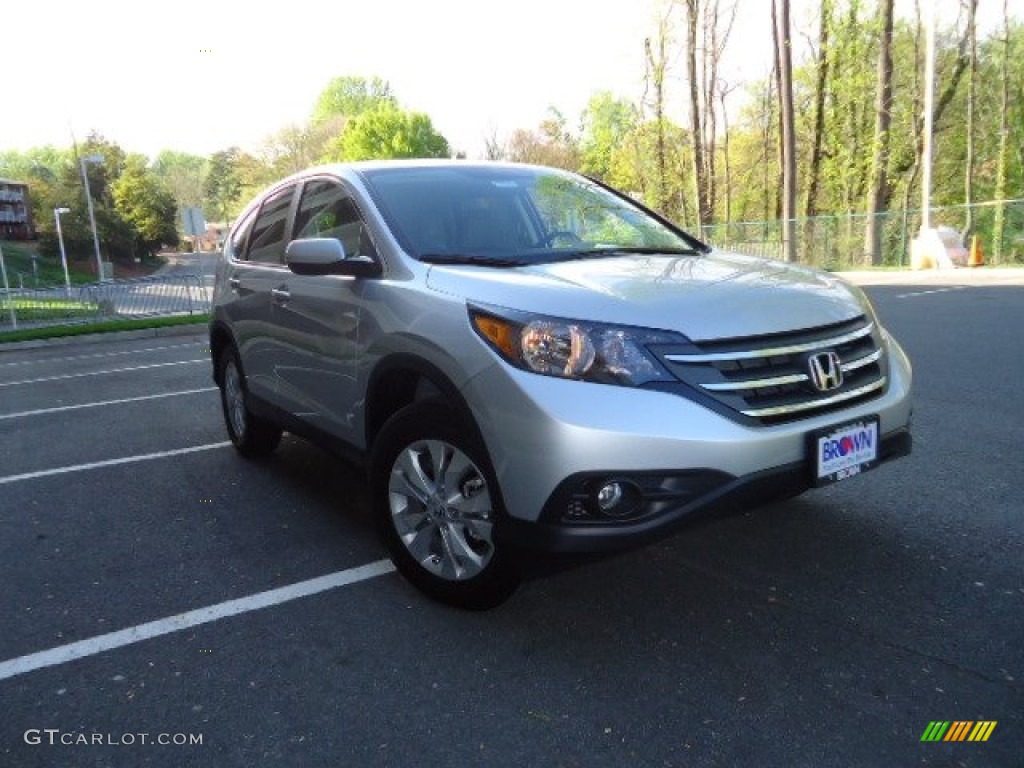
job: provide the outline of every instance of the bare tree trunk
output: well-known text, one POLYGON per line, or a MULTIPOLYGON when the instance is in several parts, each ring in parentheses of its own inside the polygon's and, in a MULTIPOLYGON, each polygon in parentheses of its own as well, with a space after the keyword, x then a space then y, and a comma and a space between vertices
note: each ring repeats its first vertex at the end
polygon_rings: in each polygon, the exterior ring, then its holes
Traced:
POLYGON ((870 187, 868 197, 864 260, 867 265, 878 265, 882 263, 881 228, 880 215, 886 210, 889 197, 888 162, 889 156, 892 97, 892 70, 893 0, 881 0, 878 9, 878 21, 880 34, 874 141, 870 187))
POLYGON ((666 12, 659 25, 656 56, 653 50, 650 39, 645 39, 645 48, 648 76, 652 82, 654 90, 654 108, 657 134, 656 161, 658 170, 656 209, 663 214, 667 212, 668 195, 667 188, 667 155, 665 133, 665 106, 664 85, 667 66, 666 55, 668 28, 668 17, 666 12))
POLYGON ((1003 0, 1003 54, 1001 64, 1000 130, 995 189, 995 195, 997 203, 993 228, 993 239, 992 250, 994 263, 1000 263, 1002 256, 1002 248, 1005 225, 1005 201, 1007 193, 1007 184, 1009 149, 1009 77, 1010 29, 1009 0, 1003 0))
POLYGON ((725 199, 724 219, 726 224, 732 223, 732 182, 730 152, 730 137, 728 115, 726 104, 726 97, 735 89, 724 82, 720 82, 718 95, 720 101, 723 124, 723 148, 725 199))
POLYGON ((692 158, 693 190, 697 204, 699 225, 706 225, 714 220, 717 203, 717 159, 718 117, 716 96, 719 86, 719 66, 735 19, 736 3, 730 4, 727 11, 722 12, 719 0, 684 0, 686 19, 686 47, 684 56, 689 87, 688 92, 690 128, 694 149, 692 158))
POLYGON ((716 160, 717 138, 717 115, 714 94, 718 76, 718 67, 720 56, 719 27, 718 29, 719 13, 718 0, 713 0, 705 9, 705 19, 704 34, 705 44, 704 65, 705 73, 702 106, 704 117, 704 164, 702 178, 706 210, 702 215, 706 223, 710 223, 714 218, 716 203, 716 160))
MULTIPOLYGON (((776 107, 781 106, 781 95, 782 91, 781 76, 781 69, 779 59, 779 39, 778 28, 775 22, 776 13, 775 0, 772 0, 772 28, 773 50, 773 64, 772 77, 775 85, 774 92, 776 107)), ((772 115, 772 121, 777 123, 778 132, 776 138, 775 152, 779 179, 783 177, 784 157, 784 140, 780 115, 772 115)), ((767 218, 781 219, 783 210, 782 197, 782 185, 776 182, 771 184, 771 188, 775 190, 774 203, 774 209, 767 218)), ((769 123, 766 122, 766 141, 769 135, 769 123)), ((766 184, 768 183, 766 175, 766 184)))
POLYGON ((815 66, 816 74, 814 100, 814 127, 812 136, 807 193, 805 204, 805 215, 808 220, 814 217, 818 211, 817 204, 825 125, 825 100, 829 74, 829 33, 831 26, 832 4, 831 0, 822 0, 820 12, 819 31, 819 46, 815 66))
POLYGON ((779 73, 780 90, 779 95, 782 142, 782 159, 783 197, 782 202, 783 246, 785 260, 791 262, 797 261, 796 225, 796 155, 794 110, 792 80, 791 32, 790 17, 790 0, 772 0, 773 27, 776 31, 776 60, 779 73))
POLYGON ((701 6, 700 0, 686 0, 686 49, 685 53, 686 73, 689 85, 689 98, 690 128, 693 144, 692 158, 694 190, 697 203, 697 220, 696 224, 698 229, 705 223, 704 217, 707 209, 704 179, 704 156, 701 102, 700 97, 702 78, 697 66, 698 31, 701 6))
POLYGON ((977 70, 977 35, 976 22, 977 0, 967 0, 968 12, 967 28, 970 61, 968 79, 968 88, 966 110, 966 152, 964 185, 966 212, 965 216, 964 235, 969 238, 973 232, 974 227, 973 212, 974 192, 973 188, 975 165, 975 110, 977 70))
MULTIPOLYGON (((762 148, 763 154, 759 166, 762 170, 761 184, 763 209, 762 216, 764 220, 778 217, 778 213, 780 209, 779 202, 778 184, 771 179, 769 158, 774 154, 777 163, 781 163, 781 156, 778 152, 780 147, 772 144, 772 130, 774 122, 771 105, 773 96, 772 87, 770 81, 765 83, 761 113, 763 117, 762 132, 762 148), (771 196, 771 190, 776 190, 775 194, 771 196)), ((777 67, 773 75, 777 82, 777 67)))

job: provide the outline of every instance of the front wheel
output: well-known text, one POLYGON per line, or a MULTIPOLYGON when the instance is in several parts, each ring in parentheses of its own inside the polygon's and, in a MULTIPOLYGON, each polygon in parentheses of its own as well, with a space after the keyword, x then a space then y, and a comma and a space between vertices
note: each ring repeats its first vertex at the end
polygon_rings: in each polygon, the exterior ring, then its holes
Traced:
POLYGON ((509 598, 519 583, 518 573, 493 538, 500 502, 491 482, 486 453, 452 409, 441 400, 431 399, 405 407, 389 420, 380 433, 371 458, 370 485, 375 515, 384 541, 398 570, 415 586, 434 599, 455 606, 478 610, 492 608, 509 598))
POLYGON ((247 457, 256 457, 269 455, 277 448, 282 436, 281 428, 256 416, 248 407, 246 400, 246 389, 237 351, 234 347, 228 347, 221 355, 218 361, 222 408, 229 437, 237 450, 247 457))

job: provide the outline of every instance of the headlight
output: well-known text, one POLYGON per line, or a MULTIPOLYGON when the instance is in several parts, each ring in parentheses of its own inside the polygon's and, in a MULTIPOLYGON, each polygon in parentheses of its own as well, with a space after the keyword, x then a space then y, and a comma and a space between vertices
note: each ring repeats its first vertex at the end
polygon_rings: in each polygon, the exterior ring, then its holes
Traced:
POLYGON ((507 362, 521 369, 545 375, 602 383, 632 386, 673 378, 645 348, 651 344, 677 344, 686 341, 684 337, 673 333, 502 311, 489 311, 471 307, 469 311, 472 327, 507 362))

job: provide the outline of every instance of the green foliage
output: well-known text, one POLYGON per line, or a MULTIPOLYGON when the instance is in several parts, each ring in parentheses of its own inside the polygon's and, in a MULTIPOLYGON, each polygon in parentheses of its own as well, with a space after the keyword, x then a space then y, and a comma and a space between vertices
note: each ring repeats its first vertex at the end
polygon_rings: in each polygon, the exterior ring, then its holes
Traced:
POLYGON ((108 259, 123 261, 148 252, 162 244, 177 243, 175 227, 176 212, 173 197, 146 166, 146 158, 139 155, 129 157, 120 146, 93 132, 82 144, 69 149, 37 148, 23 153, 7 152, 0 156, 0 175, 18 177, 28 183, 33 219, 38 236, 41 257, 58 260, 60 253, 54 214, 54 208, 65 207, 71 210, 61 218, 63 236, 71 272, 75 271, 75 262, 92 267, 95 280, 95 251, 82 172, 87 175, 102 255, 108 259), (89 157, 98 157, 99 161, 88 161, 89 157))
POLYGON ((179 208, 200 206, 203 199, 203 183, 208 163, 207 159, 197 155, 171 150, 162 150, 152 164, 151 169, 154 175, 166 188, 170 192, 179 208))
POLYGON ((197 331, 204 332, 210 316, 204 312, 198 314, 121 320, 106 320, 101 322, 14 330, 0 333, 0 344, 103 333, 156 329, 168 327, 195 325, 197 331))
POLYGON ((99 308, 95 302, 81 301, 69 298, 50 298, 40 299, 17 297, 8 299, 0 297, 0 315, 14 310, 20 323, 45 322, 67 320, 72 322, 80 318, 96 314, 99 308))
POLYGON ((225 221, 229 218, 229 212, 242 195, 242 180, 239 168, 241 152, 236 146, 217 152, 210 158, 208 171, 203 184, 203 191, 205 199, 212 209, 222 216, 225 221))
POLYGON ((638 115, 636 107, 625 99, 615 98, 612 93, 605 91, 593 94, 582 116, 583 128, 580 144, 580 168, 583 172, 607 181, 611 175, 615 155, 625 139, 635 127, 638 121, 638 115))
POLYGON ((689 192, 693 187, 690 172, 692 161, 688 148, 688 136, 686 130, 664 117, 660 123, 656 120, 639 121, 621 140, 612 154, 607 180, 611 184, 626 191, 641 202, 678 222, 686 222, 694 216, 694 200, 690 199, 689 192), (667 167, 664 189, 665 200, 660 200, 662 192, 657 152, 659 133, 665 137, 667 167))
POLYGON ((429 117, 421 113, 404 111, 392 105, 384 104, 371 109, 353 118, 347 125, 343 134, 328 145, 323 161, 353 161, 380 158, 442 158, 451 155, 447 140, 435 130, 429 117))
POLYGON ((112 186, 114 208, 124 221, 132 226, 134 239, 133 254, 149 253, 164 245, 176 244, 178 240, 176 225, 177 206, 173 196, 166 187, 146 165, 146 158, 139 155, 131 155, 126 161, 124 170, 112 186))
POLYGON ((378 77, 368 78, 353 76, 340 76, 332 79, 320 94, 312 112, 312 124, 317 125, 334 117, 352 118, 380 107, 398 107, 398 102, 392 92, 389 84, 378 77))
MULTIPOLYGON (((59 255, 47 255, 38 243, 15 242, 5 241, 1 245, 11 287, 38 287, 64 284, 65 278, 59 255)), ((74 263, 69 261, 69 278, 72 283, 81 283, 94 281, 94 275, 76 269, 74 263)))

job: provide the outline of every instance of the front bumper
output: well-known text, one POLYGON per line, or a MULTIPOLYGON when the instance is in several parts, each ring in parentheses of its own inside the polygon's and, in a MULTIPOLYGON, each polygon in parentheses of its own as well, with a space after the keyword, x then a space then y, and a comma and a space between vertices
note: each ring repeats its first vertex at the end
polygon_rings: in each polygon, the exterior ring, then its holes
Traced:
POLYGON ((889 377, 887 389, 878 397, 838 411, 784 424, 765 426, 742 424, 678 394, 565 380, 520 371, 497 362, 467 383, 462 392, 477 422, 491 460, 507 519, 499 527, 499 535, 536 548, 569 551, 605 551, 642 542, 696 513, 761 503, 805 490, 810 484, 808 436, 814 432, 868 416, 877 416, 883 441, 881 461, 910 452, 911 376, 910 364, 896 342, 888 341, 889 377), (651 513, 605 525, 564 524, 564 512, 572 494, 578 492, 580 478, 615 478, 637 479, 635 492, 646 494, 653 489, 651 513))
MULTIPOLYGON (((539 521, 531 523, 511 518, 505 520, 498 533, 501 541, 518 549, 571 554, 612 552, 643 545, 667 536, 682 525, 719 514, 739 512, 798 494, 812 487, 810 471, 806 462, 800 461, 738 477, 713 470, 670 471, 646 473, 643 477, 669 480, 674 487, 670 493, 663 493, 664 484, 641 500, 645 510, 630 521, 620 521, 572 523, 565 520, 565 510, 573 504, 573 489, 586 485, 587 478, 579 476, 568 478, 549 499, 539 521)), ((909 429, 904 428, 883 436, 878 461, 884 462, 908 455, 912 452, 912 437, 909 429)), ((640 479, 643 486, 642 478, 628 473, 599 473, 602 478, 640 479)))

